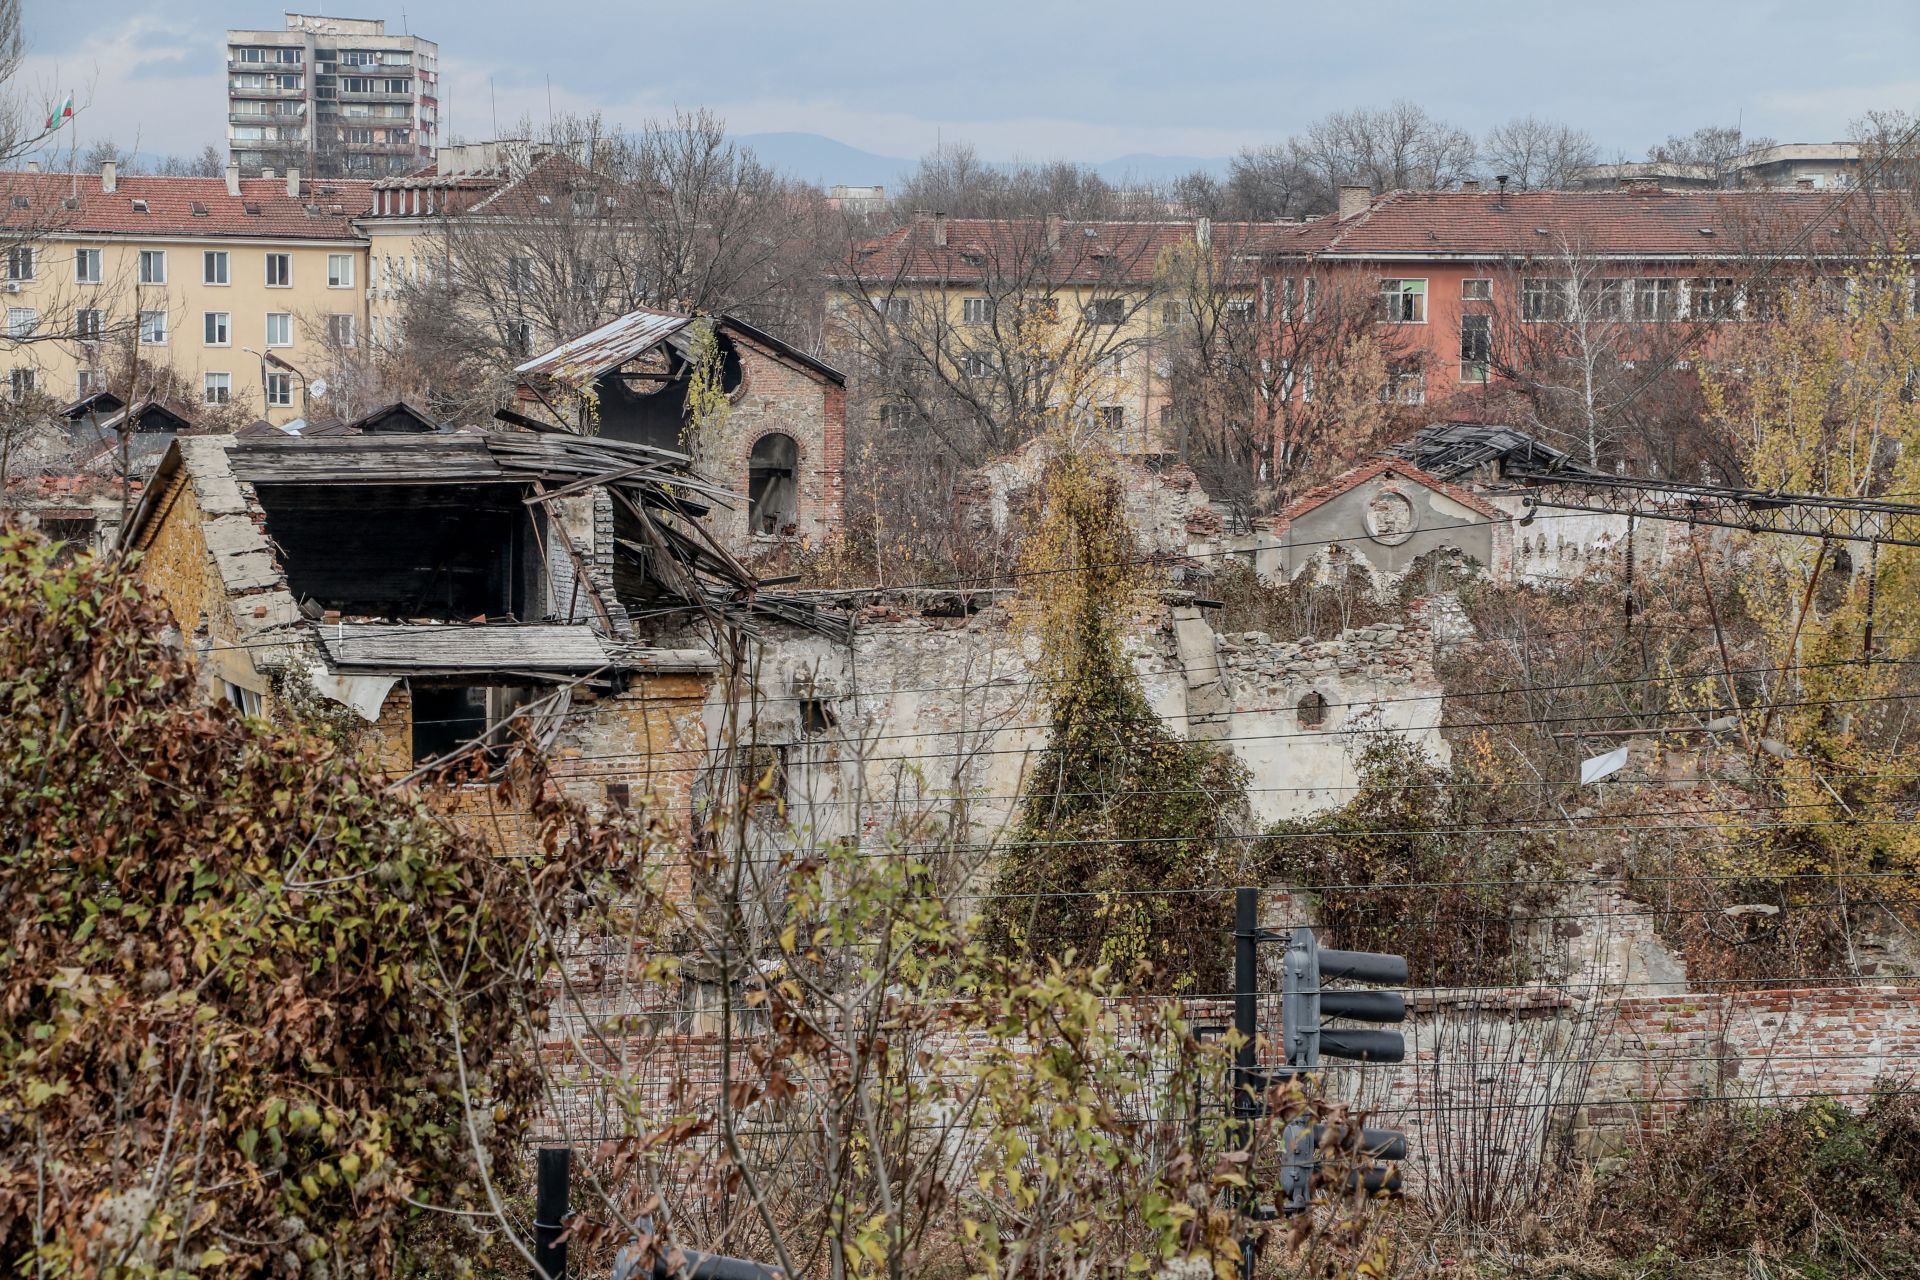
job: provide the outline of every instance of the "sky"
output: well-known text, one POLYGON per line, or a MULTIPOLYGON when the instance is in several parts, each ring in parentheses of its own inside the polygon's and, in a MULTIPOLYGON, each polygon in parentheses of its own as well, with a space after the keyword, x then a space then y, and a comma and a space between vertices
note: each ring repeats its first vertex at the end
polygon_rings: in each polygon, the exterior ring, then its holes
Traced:
MULTIPOLYGON (((519 119, 592 110, 627 126, 683 108, 710 107, 737 133, 812 132, 879 154, 915 157, 943 142, 968 141, 987 160, 1106 160, 1135 153, 1215 157, 1284 138, 1327 111, 1405 98, 1474 133, 1528 112, 1588 129, 1607 158, 1640 158, 1651 143, 1707 123, 1733 123, 1783 141, 1836 141, 1862 111, 1887 106, 1920 113, 1920 2, 1902 0, 1754 3, 1737 0, 1423 0, 1419 1, 1215 0, 1194 6, 1135 0, 924 3, 919 0, 739 0, 723 5, 645 0, 359 0, 313 7, 339 16, 380 17, 440 43, 448 138, 508 136, 519 119)), ((187 154, 224 141, 224 28, 282 26, 285 5, 245 0, 25 0, 28 53, 22 83, 35 97, 77 95, 79 145, 107 137, 142 152, 187 154)))

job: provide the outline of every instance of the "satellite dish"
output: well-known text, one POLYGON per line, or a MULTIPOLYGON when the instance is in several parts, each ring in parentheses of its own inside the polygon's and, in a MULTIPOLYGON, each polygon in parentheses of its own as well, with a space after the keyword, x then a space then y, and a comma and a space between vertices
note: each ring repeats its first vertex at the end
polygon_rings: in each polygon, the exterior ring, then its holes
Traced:
POLYGON ((329 388, 326 379, 322 377, 314 380, 310 385, 310 392, 313 397, 324 398, 329 388))

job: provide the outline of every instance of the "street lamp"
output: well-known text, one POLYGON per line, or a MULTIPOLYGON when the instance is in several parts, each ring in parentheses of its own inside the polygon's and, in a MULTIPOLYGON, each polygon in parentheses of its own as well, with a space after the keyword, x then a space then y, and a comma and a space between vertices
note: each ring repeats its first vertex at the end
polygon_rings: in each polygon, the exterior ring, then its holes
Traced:
MULTIPOLYGON (((242 347, 243 352, 256 355, 263 363, 286 371, 300 379, 302 392, 302 417, 311 422, 311 397, 309 380, 305 374, 289 362, 269 351, 261 352, 249 347, 242 347)), ((263 406, 270 412, 272 405, 266 394, 265 371, 263 366, 262 379, 263 406)))

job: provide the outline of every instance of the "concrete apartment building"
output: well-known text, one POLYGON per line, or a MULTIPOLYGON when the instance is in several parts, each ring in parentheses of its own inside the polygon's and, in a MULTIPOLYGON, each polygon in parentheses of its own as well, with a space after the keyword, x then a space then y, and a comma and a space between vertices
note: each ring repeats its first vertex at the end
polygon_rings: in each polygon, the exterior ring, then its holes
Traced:
POLYGON ((359 176, 376 177, 410 172, 433 160, 440 141, 440 91, 437 43, 408 34, 389 33, 383 20, 353 19, 288 13, 285 30, 227 30, 229 159, 249 175, 295 167, 323 177, 359 176))

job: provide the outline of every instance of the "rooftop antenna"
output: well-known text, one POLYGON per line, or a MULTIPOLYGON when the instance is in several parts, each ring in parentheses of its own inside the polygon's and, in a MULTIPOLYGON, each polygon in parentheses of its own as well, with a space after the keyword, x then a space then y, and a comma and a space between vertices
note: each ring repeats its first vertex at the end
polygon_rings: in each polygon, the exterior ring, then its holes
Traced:
POLYGON ((1496 208, 1505 209, 1504 197, 1510 174, 1499 174, 1495 179, 1498 189, 1496 201, 1496 208))
POLYGON ((498 139, 500 135, 498 126, 497 109, 497 98, 495 94, 494 79, 490 73, 489 80, 489 87, 490 109, 492 121, 492 137, 498 139))

